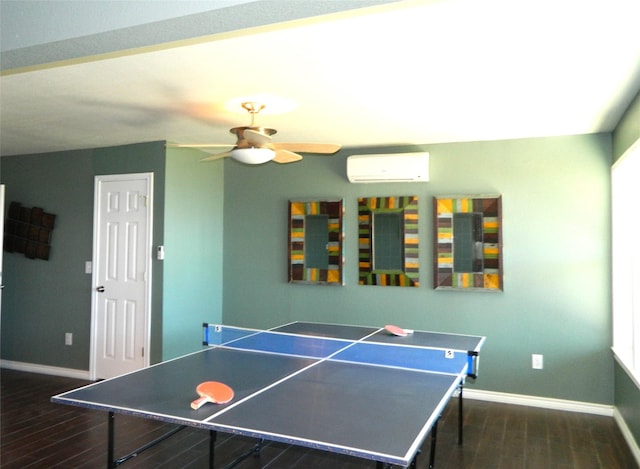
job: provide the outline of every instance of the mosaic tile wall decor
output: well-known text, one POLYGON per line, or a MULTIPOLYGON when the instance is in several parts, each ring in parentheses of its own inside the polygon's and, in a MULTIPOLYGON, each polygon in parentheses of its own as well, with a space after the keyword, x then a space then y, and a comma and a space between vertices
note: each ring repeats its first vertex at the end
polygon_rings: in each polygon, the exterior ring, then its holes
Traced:
POLYGON ((412 287, 419 287, 419 262, 418 255, 419 251, 418 232, 418 196, 389 196, 391 197, 358 198, 359 254, 359 285, 368 285, 412 287), (384 270, 376 268, 374 256, 374 221, 375 213, 398 212, 402 214, 403 249, 402 258, 402 269, 396 270, 384 270))
POLYGON ((434 211, 434 289, 453 289, 495 291, 503 291, 502 246, 502 229, 501 196, 465 196, 463 197, 434 197, 433 201, 434 211), (482 269, 478 272, 455 272, 454 267, 454 259, 456 251, 454 242, 453 221, 455 213, 474 213, 480 215, 482 219, 482 269))
POLYGON ((332 201, 289 201, 289 224, 288 231, 289 245, 288 274, 289 282, 319 284, 340 285, 344 284, 343 275, 343 215, 344 211, 342 199, 332 201), (307 265, 306 252, 312 248, 308 245, 310 240, 306 232, 306 216, 323 215, 327 217, 326 267, 320 268, 307 265))

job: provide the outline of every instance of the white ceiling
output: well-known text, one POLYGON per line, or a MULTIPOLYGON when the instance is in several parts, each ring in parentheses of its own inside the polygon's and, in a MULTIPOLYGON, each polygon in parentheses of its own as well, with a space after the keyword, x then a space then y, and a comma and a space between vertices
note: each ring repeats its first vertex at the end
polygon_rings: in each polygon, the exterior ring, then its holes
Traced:
POLYGON ((229 127, 250 124, 247 114, 237 105, 237 113, 224 109, 225 102, 241 97, 267 94, 293 101, 298 107, 284 114, 268 113, 269 107, 257 118, 257 124, 278 129, 274 142, 337 142, 346 147, 455 142, 578 134, 611 131, 640 88, 640 38, 638 34, 639 0, 461 0, 401 1, 356 9, 340 11, 340 1, 316 3, 312 12, 301 14, 293 1, 274 1, 232 6, 183 18, 183 22, 155 22, 152 27, 134 26, 126 28, 127 41, 112 41, 111 50, 101 49, 102 39, 122 38, 104 33, 3 52, 0 88, 0 149, 2 156, 99 147, 158 140, 182 143, 234 143, 229 127), (192 37, 162 34, 169 24, 187 30, 193 25, 192 37), (267 9, 273 16, 269 17, 249 14, 267 9))

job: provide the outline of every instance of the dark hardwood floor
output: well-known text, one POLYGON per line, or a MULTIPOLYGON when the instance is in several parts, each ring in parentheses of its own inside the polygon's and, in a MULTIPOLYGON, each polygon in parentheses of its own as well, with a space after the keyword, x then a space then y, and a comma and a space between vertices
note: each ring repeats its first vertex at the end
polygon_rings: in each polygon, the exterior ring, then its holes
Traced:
MULTIPOLYGON (((477 401, 465 399, 465 440, 462 446, 457 445, 457 409, 454 401, 444 412, 438 427, 438 439, 435 467, 439 469, 506 469, 533 468, 540 469, 589 468, 626 469, 638 467, 613 418, 591 415, 477 401)), ((50 403, 50 396, 86 384, 79 380, 6 370, 1 370, 0 466, 4 469, 47 468, 98 468, 107 466, 107 413, 50 403)), ((208 468, 208 431, 187 428, 165 441, 123 464, 123 468, 208 468)), ((375 468, 375 463, 287 445, 272 443, 263 448, 258 457, 249 457, 238 465, 238 469, 268 468, 273 469, 343 468, 348 469, 375 468)), ((134 450, 173 427, 156 421, 116 415, 116 453, 120 456, 134 450)), ((216 467, 223 467, 253 446, 254 440, 219 434, 216 446, 216 467)), ((420 469, 428 466, 429 441, 428 437, 417 463, 420 469)))

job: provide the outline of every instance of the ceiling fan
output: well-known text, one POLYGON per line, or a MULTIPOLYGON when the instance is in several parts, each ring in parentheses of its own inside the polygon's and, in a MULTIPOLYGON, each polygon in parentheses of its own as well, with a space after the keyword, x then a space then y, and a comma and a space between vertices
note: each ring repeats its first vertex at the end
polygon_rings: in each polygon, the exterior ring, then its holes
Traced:
MULTIPOLYGON (((278 130, 263 127, 255 126, 255 116, 267 106, 254 102, 245 102, 241 105, 251 116, 251 122, 249 126, 237 127, 230 129, 231 133, 237 136, 237 141, 233 149, 226 152, 214 154, 200 161, 211 161, 229 157, 246 164, 260 164, 270 161, 281 163, 289 163, 301 160, 303 157, 296 152, 307 153, 332 154, 338 151, 342 145, 336 144, 306 143, 272 143, 272 137, 278 130)), ((169 144, 174 147, 207 148, 225 146, 218 144, 169 144)))

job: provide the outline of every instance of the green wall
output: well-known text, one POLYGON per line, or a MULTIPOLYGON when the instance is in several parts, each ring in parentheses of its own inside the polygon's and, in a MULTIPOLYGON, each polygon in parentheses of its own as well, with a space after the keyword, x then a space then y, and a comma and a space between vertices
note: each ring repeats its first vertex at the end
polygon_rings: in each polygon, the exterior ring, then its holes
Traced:
MULTIPOLYGON (((6 360, 80 370, 89 370, 91 302, 91 275, 84 273, 84 263, 92 259, 93 235, 93 196, 95 175, 143 172, 154 172, 154 243, 158 243, 163 234, 164 178, 165 154, 163 142, 117 147, 2 158, 2 183, 6 185, 6 204, 16 201, 27 207, 38 206, 57 216, 52 237, 51 257, 48 261, 28 259, 17 253, 5 253, 4 260, 1 330, 1 358, 6 360), (73 332, 74 346, 64 346, 64 332, 73 332)), ((162 285, 162 264, 154 261, 153 269, 152 318, 152 362, 161 359, 162 289, 157 287, 162 285)))
POLYGON ((224 290, 224 322, 262 328, 296 320, 322 321, 381 326, 392 321, 409 328, 487 335, 487 342, 483 351, 480 377, 473 386, 479 389, 606 404, 613 404, 613 360, 611 354, 609 183, 612 147, 610 134, 433 145, 422 147, 431 154, 431 182, 423 183, 349 184, 345 175, 346 157, 351 154, 419 150, 415 148, 392 148, 344 149, 332 157, 307 155, 302 162, 288 165, 269 164, 252 168, 232 161, 225 161, 224 290), (503 198, 505 291, 500 293, 436 291, 432 289, 432 197, 437 195, 502 193, 503 198), (357 200, 358 196, 418 195, 419 199, 421 287, 415 288, 361 286, 357 284, 357 200), (299 198, 338 198, 346 201, 345 287, 287 284, 287 200, 299 198), (545 370, 531 370, 531 353, 544 353, 545 370))
POLYGON ((91 296, 91 275, 84 274, 84 261, 91 260, 92 244, 93 176, 91 151, 75 151, 54 154, 2 158, 2 181, 6 186, 6 206, 15 201, 26 207, 38 206, 56 215, 49 261, 27 259, 22 254, 5 252, 3 278, 1 355, 3 359, 76 369, 88 369, 89 355, 91 296), (64 332, 74 333, 74 347, 64 347, 64 332), (69 174, 81 176, 71 178, 69 174))
POLYGON ((163 359, 168 359, 199 349, 202 343, 201 323, 218 323, 222 322, 223 265, 222 252, 224 181, 223 165, 218 163, 199 163, 203 153, 187 149, 175 150, 168 149, 167 153, 165 223, 164 297, 163 314, 163 359))
POLYGON ((6 184, 6 204, 15 200, 28 207, 39 206, 57 215, 50 261, 30 260, 18 253, 5 253, 2 316, 1 356, 4 360, 78 370, 89 370, 91 315, 91 275, 84 273, 84 262, 92 259, 93 239, 93 196, 95 175, 147 172, 154 172, 154 219, 153 246, 165 245, 166 261, 153 260, 151 347, 151 363, 200 349, 202 343, 201 324, 205 322, 220 322, 222 318, 223 266, 222 252, 223 232, 222 226, 224 189, 222 165, 200 163, 201 153, 188 150, 165 151, 164 141, 135 145, 2 158, 2 183, 6 184), (74 334, 74 346, 64 346, 64 335, 67 331, 74 334))
POLYGON ((38 205, 58 215, 51 261, 33 261, 16 254, 5 255, 5 287, 2 317, 2 359, 79 369, 88 369, 91 276, 84 273, 84 261, 91 259, 94 174, 154 171, 156 194, 154 244, 166 245, 166 261, 154 261, 154 361, 199 348, 199 323, 206 321, 264 327, 298 319, 376 325, 394 321, 407 327, 487 335, 479 380, 469 385, 479 389, 607 404, 614 403, 614 366, 610 351, 609 169, 612 155, 611 133, 564 137, 432 145, 420 147, 345 149, 332 157, 307 155, 301 163, 251 167, 229 160, 202 166, 197 153, 165 153, 162 142, 104 149, 2 158, 2 182, 7 185, 7 201, 18 200, 26 206, 38 205), (495 293, 436 291, 432 290, 432 197, 437 195, 502 193, 504 218, 505 292, 495 293), (421 285, 417 288, 370 287, 357 285, 357 200, 358 196, 419 195, 421 285), (317 199, 343 197, 346 205, 345 287, 287 284, 287 200, 298 198, 317 199), (424 184, 349 184, 345 176, 345 159, 350 154, 423 150, 431 153, 431 182, 424 184), (530 370, 530 354, 545 354, 545 370, 530 370), (63 346, 64 332, 74 332, 74 347, 63 346), (164 354, 158 344, 164 339, 164 354))

